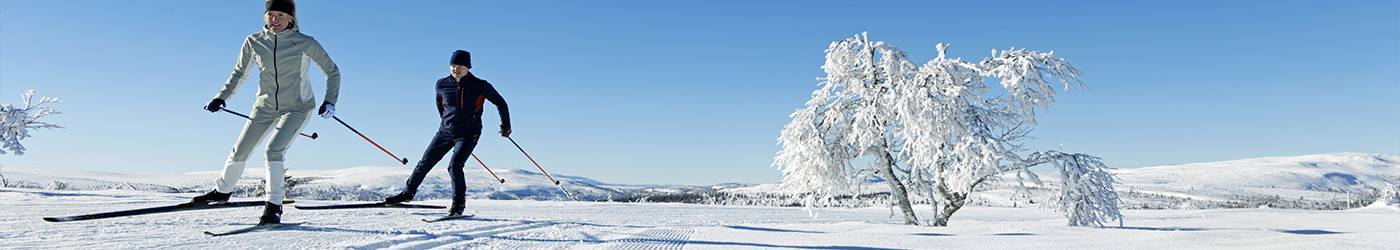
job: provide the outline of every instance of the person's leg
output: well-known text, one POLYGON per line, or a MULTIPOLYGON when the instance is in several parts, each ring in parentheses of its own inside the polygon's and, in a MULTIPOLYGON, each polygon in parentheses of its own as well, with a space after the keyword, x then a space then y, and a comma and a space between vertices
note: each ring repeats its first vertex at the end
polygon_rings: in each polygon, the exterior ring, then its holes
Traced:
POLYGON ((291 111, 284 112, 279 115, 280 120, 276 125, 277 130, 268 144, 266 155, 267 168, 265 189, 267 194, 265 205, 259 224, 279 224, 282 213, 282 204, 285 197, 285 155, 291 144, 299 134, 300 130, 306 124, 310 110, 314 107, 314 103, 295 108, 291 111))
POLYGON ((267 169, 266 181, 267 201, 271 203, 281 205, 285 197, 285 156, 291 145, 299 135, 300 131, 308 121, 310 109, 286 112, 281 117, 282 119, 276 125, 277 130, 269 142, 266 153, 267 169))
POLYGON ((271 109, 256 107, 251 112, 250 120, 246 122, 226 161, 220 178, 216 181, 214 190, 208 194, 194 198, 195 202, 208 203, 206 202, 226 201, 231 193, 235 191, 237 182, 241 177, 248 157, 251 151, 267 134, 278 117, 271 109))
POLYGON ((400 203, 412 200, 418 188, 426 176, 431 170, 453 146, 453 138, 449 132, 445 132, 440 129, 435 134, 429 145, 412 173, 406 181, 406 186, 404 190, 398 194, 385 199, 385 203, 400 203))
POLYGON ((449 170, 453 186, 453 197, 452 206, 449 210, 449 215, 460 215, 464 209, 465 195, 466 186, 464 172, 465 163, 472 154, 479 138, 479 134, 468 137, 457 139, 454 143, 455 151, 449 163, 449 170))

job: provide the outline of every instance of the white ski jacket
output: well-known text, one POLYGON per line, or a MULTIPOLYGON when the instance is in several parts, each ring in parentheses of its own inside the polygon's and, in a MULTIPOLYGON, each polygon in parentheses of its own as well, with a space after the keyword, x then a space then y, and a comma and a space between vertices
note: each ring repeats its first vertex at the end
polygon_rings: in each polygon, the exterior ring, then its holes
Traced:
POLYGON ((308 64, 314 61, 321 69, 326 76, 325 101, 334 104, 338 98, 341 76, 337 66, 331 59, 318 41, 311 37, 301 33, 294 27, 277 33, 267 29, 247 36, 241 48, 231 76, 215 97, 226 100, 234 94, 239 86, 246 80, 250 63, 257 62, 259 74, 259 85, 255 105, 281 111, 296 107, 317 107, 307 73, 308 64))

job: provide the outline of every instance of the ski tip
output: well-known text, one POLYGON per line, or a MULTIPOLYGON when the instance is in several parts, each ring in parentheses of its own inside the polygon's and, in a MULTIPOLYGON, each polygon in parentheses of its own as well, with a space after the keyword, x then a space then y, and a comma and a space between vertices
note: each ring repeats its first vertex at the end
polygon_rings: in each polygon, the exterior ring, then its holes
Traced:
POLYGON ((47 217, 46 217, 42 220, 49 222, 63 222, 68 221, 70 220, 65 220, 61 218, 47 217))
POLYGON ((294 208, 302 210, 307 210, 324 209, 322 206, 312 205, 293 205, 294 208))
POLYGON ((470 219, 475 217, 474 213, 471 215, 446 216, 429 219, 427 218, 421 219, 422 221, 431 223, 436 222, 440 222, 444 221, 455 220, 470 219))

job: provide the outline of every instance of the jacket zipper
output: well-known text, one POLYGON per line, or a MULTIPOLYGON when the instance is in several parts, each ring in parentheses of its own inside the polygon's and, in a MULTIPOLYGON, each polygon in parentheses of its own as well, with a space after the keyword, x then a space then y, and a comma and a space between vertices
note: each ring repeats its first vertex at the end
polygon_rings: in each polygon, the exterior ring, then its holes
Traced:
POLYGON ((461 80, 454 79, 454 82, 458 91, 459 101, 459 109, 463 107, 464 107, 464 90, 462 86, 461 80))
POLYGON ((274 65, 274 81, 275 85, 274 98, 274 110, 280 110, 280 82, 278 78, 280 77, 280 70, 277 66, 278 62, 277 62, 278 38, 278 34, 273 32, 274 47, 272 51, 274 65))

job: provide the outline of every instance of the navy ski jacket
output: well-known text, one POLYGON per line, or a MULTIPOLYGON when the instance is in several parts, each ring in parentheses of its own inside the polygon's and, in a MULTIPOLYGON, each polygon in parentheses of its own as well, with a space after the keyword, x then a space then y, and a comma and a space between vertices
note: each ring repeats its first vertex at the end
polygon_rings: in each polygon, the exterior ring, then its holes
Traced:
POLYGON ((485 101, 489 101, 498 108, 502 130, 509 130, 511 125, 507 103, 491 84, 469 73, 459 82, 453 79, 450 75, 437 81, 436 86, 437 107, 442 119, 440 130, 459 136, 470 136, 479 135, 482 129, 482 123, 481 118, 485 101))

